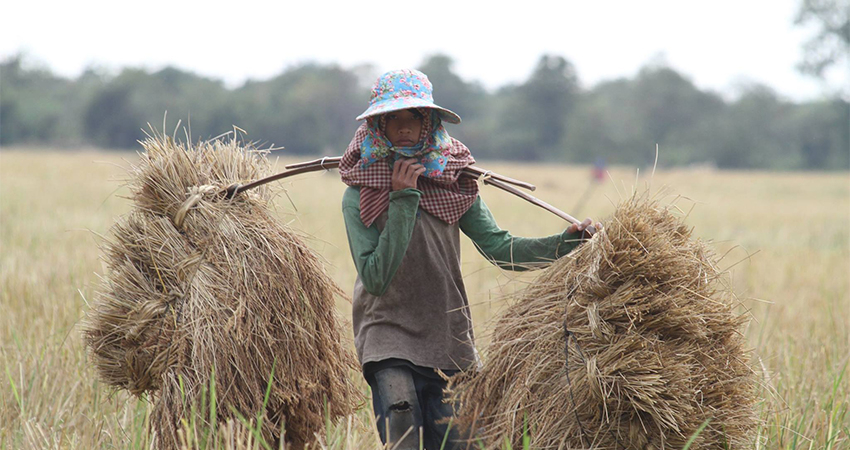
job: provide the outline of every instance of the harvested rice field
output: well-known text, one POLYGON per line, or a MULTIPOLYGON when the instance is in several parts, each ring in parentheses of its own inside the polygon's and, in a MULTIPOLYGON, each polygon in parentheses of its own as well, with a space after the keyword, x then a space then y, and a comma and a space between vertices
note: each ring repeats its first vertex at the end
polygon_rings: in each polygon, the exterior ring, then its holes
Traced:
MULTIPOLYGON (((753 438, 743 449, 850 449, 850 227, 850 176, 846 173, 802 173, 730 172, 705 169, 664 169, 662 152, 660 168, 649 178, 650 168, 612 167, 609 179, 594 186, 589 167, 520 164, 479 161, 480 166, 539 186, 534 195, 573 215, 603 219, 614 213, 615 205, 651 182, 653 193, 665 187, 670 193, 659 200, 676 204, 695 238, 708 239, 738 298, 737 311, 751 318, 744 332, 745 345, 753 351, 752 366, 759 380, 753 438)), ((27 149, 0 150, 0 438, 0 449, 150 449, 154 441, 147 431, 157 416, 153 402, 111 388, 98 379, 95 364, 86 350, 82 326, 106 267, 98 247, 118 217, 131 211, 130 189, 122 183, 129 163, 139 161, 133 153, 89 152, 55 152, 27 149)), ((344 186, 335 172, 306 174, 279 183, 273 213, 277 219, 304 235, 308 245, 320 255, 329 277, 347 292, 352 288, 356 274, 348 252, 340 206, 344 186)), ((467 238, 462 238, 464 276, 481 349, 488 345, 497 315, 509 306, 504 298, 527 286, 535 273, 519 275, 497 269, 481 258, 467 238)), ((368 404, 368 388, 357 373, 350 374, 361 401, 356 412, 332 423, 308 443, 309 448, 350 449, 380 448, 368 404)), ((481 193, 502 227, 520 236, 549 235, 565 227, 563 220, 504 192, 484 186, 481 193)), ((181 423, 182 439, 189 448, 210 449, 268 448, 253 434, 258 418, 244 417, 213 430, 199 422, 181 423)), ((338 297, 335 306, 342 317, 350 316, 350 304, 338 297)), ((309 159, 281 156, 276 165, 309 159)), ((217 398, 214 389, 205 398, 217 398)))

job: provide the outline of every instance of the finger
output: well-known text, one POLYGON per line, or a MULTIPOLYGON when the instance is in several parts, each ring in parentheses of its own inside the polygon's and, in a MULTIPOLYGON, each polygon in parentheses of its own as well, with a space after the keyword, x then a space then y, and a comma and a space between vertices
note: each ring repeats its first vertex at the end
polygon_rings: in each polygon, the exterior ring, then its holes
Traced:
POLYGON ((414 178, 418 177, 421 173, 425 171, 425 167, 420 164, 416 163, 417 164, 412 164, 408 167, 408 171, 407 173, 409 178, 414 178))
POLYGON ((407 175, 409 176, 417 166, 419 166, 418 162, 414 159, 409 159, 406 161, 405 170, 407 175))
POLYGON ((424 173, 425 169, 424 167, 411 171, 410 176, 408 180, 409 184, 414 184, 416 183, 418 178, 424 173))
POLYGON ((406 159, 400 159, 396 160, 393 166, 393 171, 394 173, 398 172, 403 174, 405 169, 408 164, 406 159))
POLYGON ((578 227, 577 224, 572 224, 567 228, 567 232, 570 233, 574 233, 578 231, 578 227))

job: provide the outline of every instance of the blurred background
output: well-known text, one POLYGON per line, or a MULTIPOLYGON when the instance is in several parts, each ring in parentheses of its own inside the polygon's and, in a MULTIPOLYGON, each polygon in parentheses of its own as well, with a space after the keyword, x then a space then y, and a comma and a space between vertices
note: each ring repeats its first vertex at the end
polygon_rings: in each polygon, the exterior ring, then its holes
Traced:
POLYGON ((471 2, 385 3, 346 2, 305 4, 242 2, 238 6, 215 2, 171 4, 167 2, 126 3, 86 0, 62 5, 36 1, 6 4, 0 28, 0 147, 69 149, 98 148, 137 150, 147 122, 161 129, 166 110, 169 126, 191 123, 193 139, 214 137, 237 126, 262 145, 283 146, 289 154, 341 155, 357 126, 354 117, 367 107, 370 84, 384 71, 404 67, 419 68, 433 80, 436 103, 460 113, 464 122, 448 131, 468 145, 479 160, 509 160, 651 166, 658 143, 660 166, 707 166, 720 168, 850 170, 850 29, 848 0, 812 0, 688 2, 606 2, 602 4, 531 2, 499 8, 471 2))
MULTIPOLYGON (((278 165, 343 152, 358 125, 354 118, 367 107, 372 83, 383 71, 418 67, 434 81, 436 103, 460 113, 464 122, 448 131, 469 146, 482 167, 538 185, 534 195, 574 215, 608 220, 617 203, 645 187, 664 204, 681 213, 698 238, 709 240, 740 303, 738 310, 754 318, 745 332, 762 385, 758 409, 761 425, 750 449, 847 449, 850 437, 850 211, 850 0, 572 1, 473 2, 458 0, 418 2, 225 2, 79 0, 72 2, 31 0, 0 3, 0 347, 0 449, 150 449, 152 402, 105 389, 90 363, 78 325, 101 290, 102 250, 112 225, 133 207, 126 181, 148 124, 163 131, 180 137, 189 122, 193 140, 214 137, 239 127, 261 146, 286 147, 271 154, 278 165)), ((349 293, 356 276, 339 207, 344 187, 335 174, 315 173, 276 183, 275 214, 305 236, 336 283, 349 293)), ((491 325, 512 294, 536 275, 505 273, 478 256, 472 242, 462 238, 463 270, 479 346, 484 355, 491 325)), ((480 192, 503 228, 518 236, 539 236, 562 232, 565 221, 501 191, 483 187, 480 192)), ((369 403, 322 439, 334 450, 378 447, 369 403)), ((350 318, 350 303, 340 296, 337 303, 342 316, 350 318)), ((208 434, 198 427, 186 436, 208 434)))

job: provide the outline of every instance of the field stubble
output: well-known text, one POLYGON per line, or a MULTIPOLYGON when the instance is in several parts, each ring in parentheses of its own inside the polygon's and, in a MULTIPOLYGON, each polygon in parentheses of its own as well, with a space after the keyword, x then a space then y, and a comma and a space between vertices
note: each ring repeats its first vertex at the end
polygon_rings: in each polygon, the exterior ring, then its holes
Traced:
MULTIPOLYGON (((483 167, 537 184, 535 195, 574 215, 603 218, 636 186, 667 187, 695 230, 695 235, 712 240, 719 254, 725 254, 721 267, 731 267, 730 279, 741 301, 741 312, 748 311, 754 319, 745 333, 755 353, 754 364, 766 382, 759 414, 763 422, 754 449, 850 449, 850 376, 846 375, 850 347, 850 177, 847 173, 785 173, 659 170, 651 180, 643 172, 637 182, 633 169, 612 169, 610 179, 588 191, 588 199, 581 211, 574 210, 591 179, 587 167, 527 165, 482 162, 483 167)), ((0 363, 0 449, 37 448, 148 448, 150 441, 143 431, 151 409, 148 403, 110 390, 98 381, 86 357, 78 326, 103 270, 99 257, 98 235, 106 235, 115 218, 130 209, 121 183, 127 159, 135 159, 134 153, 58 153, 3 150, 0 154, 0 363)), ((355 273, 348 251, 340 207, 344 187, 335 172, 303 175, 283 183, 277 206, 279 218, 312 237, 311 244, 326 261, 329 273, 345 291, 353 286, 355 273)), ((478 255, 470 242, 463 238, 463 271, 481 347, 486 344, 488 322, 504 304, 499 297, 523 286, 534 274, 519 276, 492 267, 478 255)), ((502 227, 522 237, 557 233, 566 225, 555 216, 500 191, 484 186, 481 193, 502 227)), ((377 445, 368 406, 355 416, 339 424, 317 445, 337 449, 369 448, 377 445)), ((348 316, 351 305, 340 299, 337 306, 348 316)))

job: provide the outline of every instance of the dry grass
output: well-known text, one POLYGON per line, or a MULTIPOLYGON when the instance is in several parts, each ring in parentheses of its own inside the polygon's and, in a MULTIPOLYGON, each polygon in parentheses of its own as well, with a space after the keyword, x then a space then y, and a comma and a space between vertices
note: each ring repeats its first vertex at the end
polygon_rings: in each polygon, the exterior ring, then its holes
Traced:
POLYGON ((271 191, 265 186, 228 199, 220 192, 229 185, 261 178, 271 173, 265 154, 242 146, 232 138, 186 146, 159 134, 144 140, 141 161, 130 169, 129 184, 134 209, 117 221, 103 247, 106 272, 90 312, 82 328, 94 364, 105 383, 140 397, 148 393, 155 401, 151 421, 159 449, 179 448, 189 433, 180 424, 195 423, 210 427, 236 418, 256 418, 264 441, 278 443, 285 423, 287 443, 299 449, 323 431, 327 420, 333 420, 352 414, 357 401, 351 374, 359 368, 335 311, 334 298, 344 294, 326 274, 317 256, 291 228, 282 225, 270 212, 271 191))
MULTIPOLYGON (((0 377, 0 449, 147 449, 151 439, 144 432, 153 410, 151 403, 120 392, 112 394, 97 378, 80 336, 78 323, 99 285, 95 273, 102 273, 96 234, 106 235, 115 218, 130 211, 129 191, 115 179, 126 171, 125 153, 51 153, 4 149, 0 154, 0 377)), ((700 202, 686 218, 696 236, 713 240, 711 246, 721 255, 720 270, 732 267, 731 282, 753 319, 745 333, 767 384, 775 390, 775 395, 759 392, 758 412, 762 425, 755 430, 759 449, 839 449, 848 447, 850 386, 844 373, 850 348, 850 178, 844 174, 677 171, 658 171, 652 181, 700 202)), ((312 235, 306 242, 327 260, 328 275, 346 290, 353 286, 354 275, 339 209, 343 188, 335 173, 303 176, 280 185, 288 191, 275 199, 274 217, 312 235)), ((573 209, 589 178, 587 167, 504 165, 484 162, 483 167, 537 183, 536 195, 577 216, 607 217, 635 181, 634 169, 613 169, 611 178, 625 182, 607 182, 594 190, 583 212, 573 209)), ((468 240, 462 239, 465 279, 479 336, 492 327, 487 322, 505 306, 498 299, 525 285, 530 278, 500 271, 481 259, 468 240)), ((525 236, 551 234, 564 227, 559 219, 503 193, 485 188, 482 194, 503 227, 525 236)), ((377 448, 368 407, 330 427, 313 446, 335 449, 377 448)), ((335 306, 344 315, 350 314, 349 303, 338 299, 335 306)), ((194 448, 216 448, 200 439, 193 441, 194 448)), ((367 394, 365 384, 355 376, 354 382, 367 394)), ((189 428, 202 435, 203 427, 189 428)))
POLYGON ((698 430, 702 430, 693 443, 701 448, 746 447, 753 439, 757 378, 750 366, 741 329, 750 317, 734 313, 735 299, 724 285, 712 251, 703 241, 691 239, 691 229, 645 191, 621 202, 601 232, 574 252, 545 269, 497 320, 482 371, 462 375, 451 381, 462 424, 471 428, 488 449, 499 449, 507 442, 518 448, 526 438, 531 448, 659 449, 683 447, 698 430), (530 440, 524 434, 530 429, 530 440))

